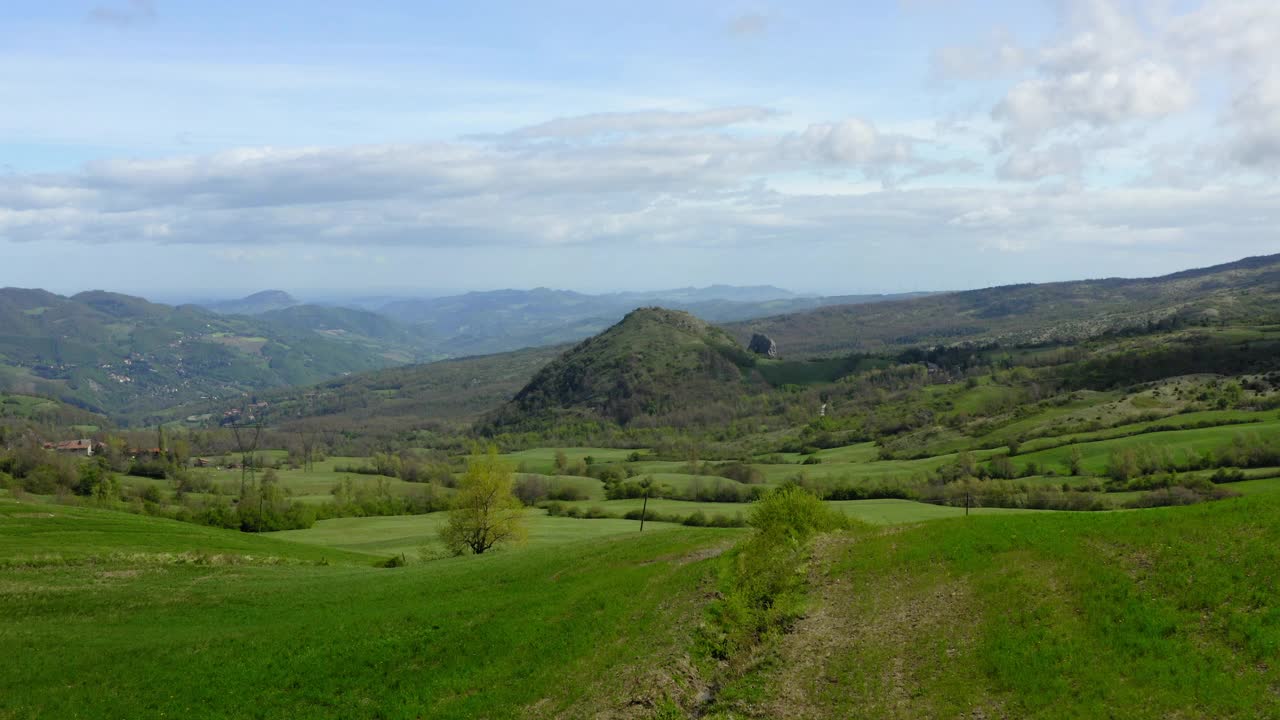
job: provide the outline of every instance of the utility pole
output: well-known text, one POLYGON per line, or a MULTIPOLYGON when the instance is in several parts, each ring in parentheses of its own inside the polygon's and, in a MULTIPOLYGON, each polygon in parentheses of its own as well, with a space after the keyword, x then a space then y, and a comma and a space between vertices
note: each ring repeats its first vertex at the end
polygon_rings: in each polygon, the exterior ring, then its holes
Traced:
POLYGON ((245 403, 237 420, 230 425, 242 458, 240 497, 244 498, 247 482, 256 479, 256 460, 254 456, 258 447, 264 423, 261 413, 257 416, 249 414, 253 409, 250 404, 245 403))
POLYGON ((645 491, 642 507, 642 513, 640 523, 640 532, 643 532, 645 520, 647 515, 647 503, 652 485, 652 478, 646 478, 646 480, 642 481, 645 491))

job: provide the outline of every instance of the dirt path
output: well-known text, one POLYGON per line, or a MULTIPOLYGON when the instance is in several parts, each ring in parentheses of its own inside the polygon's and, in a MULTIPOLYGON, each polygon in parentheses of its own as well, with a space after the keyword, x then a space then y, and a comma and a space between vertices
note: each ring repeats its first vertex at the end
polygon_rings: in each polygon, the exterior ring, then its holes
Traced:
POLYGON ((844 717, 855 718, 1004 718, 997 704, 981 695, 981 677, 961 689, 958 697, 929 686, 940 664, 954 662, 973 652, 976 632, 968 622, 973 616, 971 594, 963 582, 925 572, 925 580, 908 582, 908 574, 899 571, 886 577, 860 578, 831 570, 856 540, 845 536, 827 536, 816 540, 810 570, 811 610, 779 647, 780 661, 762 682, 769 695, 760 705, 743 709, 755 717, 785 719, 844 717))

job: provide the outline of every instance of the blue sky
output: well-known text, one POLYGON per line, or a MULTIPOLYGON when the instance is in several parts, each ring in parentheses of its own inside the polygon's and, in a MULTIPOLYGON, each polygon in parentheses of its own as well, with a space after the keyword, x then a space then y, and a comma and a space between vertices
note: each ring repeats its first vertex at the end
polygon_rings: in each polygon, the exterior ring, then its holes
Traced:
POLYGON ((1111 275, 1147 275, 1279 251, 1280 201, 1274 188, 1280 158, 1280 4, 1268 1, 846 2, 453 3, 189 2, 126 0, 18 2, 0 9, 0 283, 70 291, 102 287, 147 295, 218 294, 273 287, 357 291, 552 286, 586 290, 636 289, 717 283, 774 284, 817 293, 957 288, 1111 275))

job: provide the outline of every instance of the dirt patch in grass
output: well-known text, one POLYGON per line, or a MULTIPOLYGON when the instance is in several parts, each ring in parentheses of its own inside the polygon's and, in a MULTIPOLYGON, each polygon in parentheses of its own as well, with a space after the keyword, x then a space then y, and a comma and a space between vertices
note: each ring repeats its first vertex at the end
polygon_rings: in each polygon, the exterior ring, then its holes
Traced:
POLYGON ((853 537, 834 535, 817 539, 810 569, 812 608, 779 645, 777 660, 761 684, 768 696, 754 706, 738 708, 749 716, 785 719, 842 717, 897 718, 949 717, 998 718, 1006 717, 995 700, 969 705, 962 701, 941 708, 930 700, 938 695, 926 689, 940 664, 958 662, 974 652, 977 632, 970 619, 976 617, 972 592, 962 580, 937 576, 927 583, 910 582, 906 571, 879 578, 860 578, 832 571, 833 564, 857 542, 853 537))
POLYGON ((645 561, 639 565, 649 565, 660 562, 670 563, 677 566, 681 566, 717 557, 721 555, 732 547, 733 543, 727 543, 722 545, 705 548, 679 556, 669 555, 645 561))
POLYGON ((135 569, 112 570, 104 571, 96 573, 95 577, 99 579, 122 579, 135 578, 142 574, 142 569, 133 568, 135 569))

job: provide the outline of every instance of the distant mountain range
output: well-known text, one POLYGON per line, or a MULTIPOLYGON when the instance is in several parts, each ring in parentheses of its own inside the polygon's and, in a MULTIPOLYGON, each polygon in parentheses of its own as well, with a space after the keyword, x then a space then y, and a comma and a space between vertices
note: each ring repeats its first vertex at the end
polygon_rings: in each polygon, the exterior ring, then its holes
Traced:
POLYGON ((66 297, 40 290, 0 288, 0 391, 31 393, 57 399, 128 422, 144 421, 160 410, 288 386, 307 385, 342 375, 401 365, 565 343, 588 337, 614 323, 632 309, 667 296, 669 303, 697 309, 714 320, 748 318, 820 304, 828 299, 802 298, 779 288, 715 286, 653 293, 625 293, 597 296, 548 289, 495 291, 432 299, 391 301, 375 310, 302 303, 287 292, 269 289, 238 300, 172 306, 122 294, 94 291, 66 297))
POLYGON ((288 293, 280 290, 264 290, 239 299, 198 303, 203 307, 221 314, 248 315, 254 315, 287 308, 302 304, 301 302, 288 293))
MULTIPOLYGON (((478 355, 581 340, 604 330, 638 307, 655 305, 687 311, 711 322, 729 322, 838 304, 886 301, 924 295, 920 293, 892 295, 804 296, 773 286, 742 286, 716 285, 645 292, 626 292, 596 295, 544 288, 487 291, 440 297, 391 299, 379 305, 361 301, 358 307, 335 304, 303 304, 285 291, 266 290, 241 299, 203 303, 203 307, 219 313, 267 316, 277 319, 302 319, 315 330, 331 325, 351 332, 352 317, 342 311, 353 310, 382 315, 400 325, 397 355, 441 359, 478 355)), ((388 325, 369 337, 385 342, 398 333, 388 325)))
POLYGON ((200 399, 225 398, 272 387, 307 384, 345 373, 365 371, 414 359, 388 353, 389 343, 379 344, 361 334, 385 319, 371 314, 346 318, 346 325, 339 327, 326 316, 324 332, 306 317, 300 318, 283 309, 281 316, 223 316, 192 305, 169 306, 126 295, 96 291, 66 297, 40 290, 0 288, 0 390, 34 394, 59 399, 89 410, 123 418, 142 418, 152 411, 200 399))
MULTIPOLYGON (((269 389, 331 381, 330 394, 343 397, 342 405, 326 410, 336 417, 359 410, 373 417, 393 399, 398 412, 455 418, 476 417, 499 408, 560 353, 559 349, 500 354, 515 348, 565 345, 604 332, 641 305, 666 305, 665 311, 687 311, 700 322, 720 325, 703 353, 720 353, 726 337, 742 348, 754 332, 770 336, 784 361, 977 341, 1030 345, 1096 337, 1109 332, 1237 321, 1280 323, 1280 254, 1155 278, 1097 280, 1002 287, 933 295, 802 297, 772 287, 682 289, 650 294, 591 295, 548 289, 491 291, 442 298, 391 301, 377 311, 304 304, 280 292, 259 293, 227 307, 261 310, 255 314, 222 314, 191 305, 171 306, 98 290, 67 298, 40 290, 0 289, 0 390, 49 396, 125 421, 180 414, 183 407, 269 389), (415 363, 474 355, 487 357, 421 365, 415 363), (361 374, 405 364, 411 367, 365 376, 361 374), (369 397, 356 397, 369 387, 380 390, 369 397)), ((670 396, 645 384, 671 384, 649 371, 636 375, 623 373, 622 392, 651 411, 680 412, 664 406, 670 396)), ((576 360, 570 366, 583 369, 543 383, 571 388, 605 370, 576 360)), ((636 412, 632 404, 612 402, 585 414, 610 418, 636 412)), ((519 418, 509 412, 496 422, 519 427, 519 418)), ((701 389, 684 399, 701 402, 701 389)), ((545 416, 548 407, 525 409, 545 416)))
POLYGON ((762 380, 774 385, 814 378, 830 381, 860 364, 845 356, 852 352, 896 352, 914 347, 992 341, 1024 346, 1093 338, 1109 333, 1235 322, 1258 324, 1280 323, 1280 254, 1149 279, 1120 279, 1012 286, 891 301, 836 306, 714 327, 682 313, 659 309, 637 311, 603 333, 572 347, 542 348, 366 373, 314 388, 286 390, 272 395, 296 422, 310 419, 333 427, 354 426, 389 434, 421 428, 437 420, 480 418, 482 430, 497 432, 536 429, 583 420, 636 424, 695 421, 732 405, 762 380), (765 332, 776 342, 783 361, 750 361, 741 354, 752 332, 765 332), (309 415, 300 399, 310 396, 319 408, 309 415), (794 362, 829 355, 832 361, 794 362))

